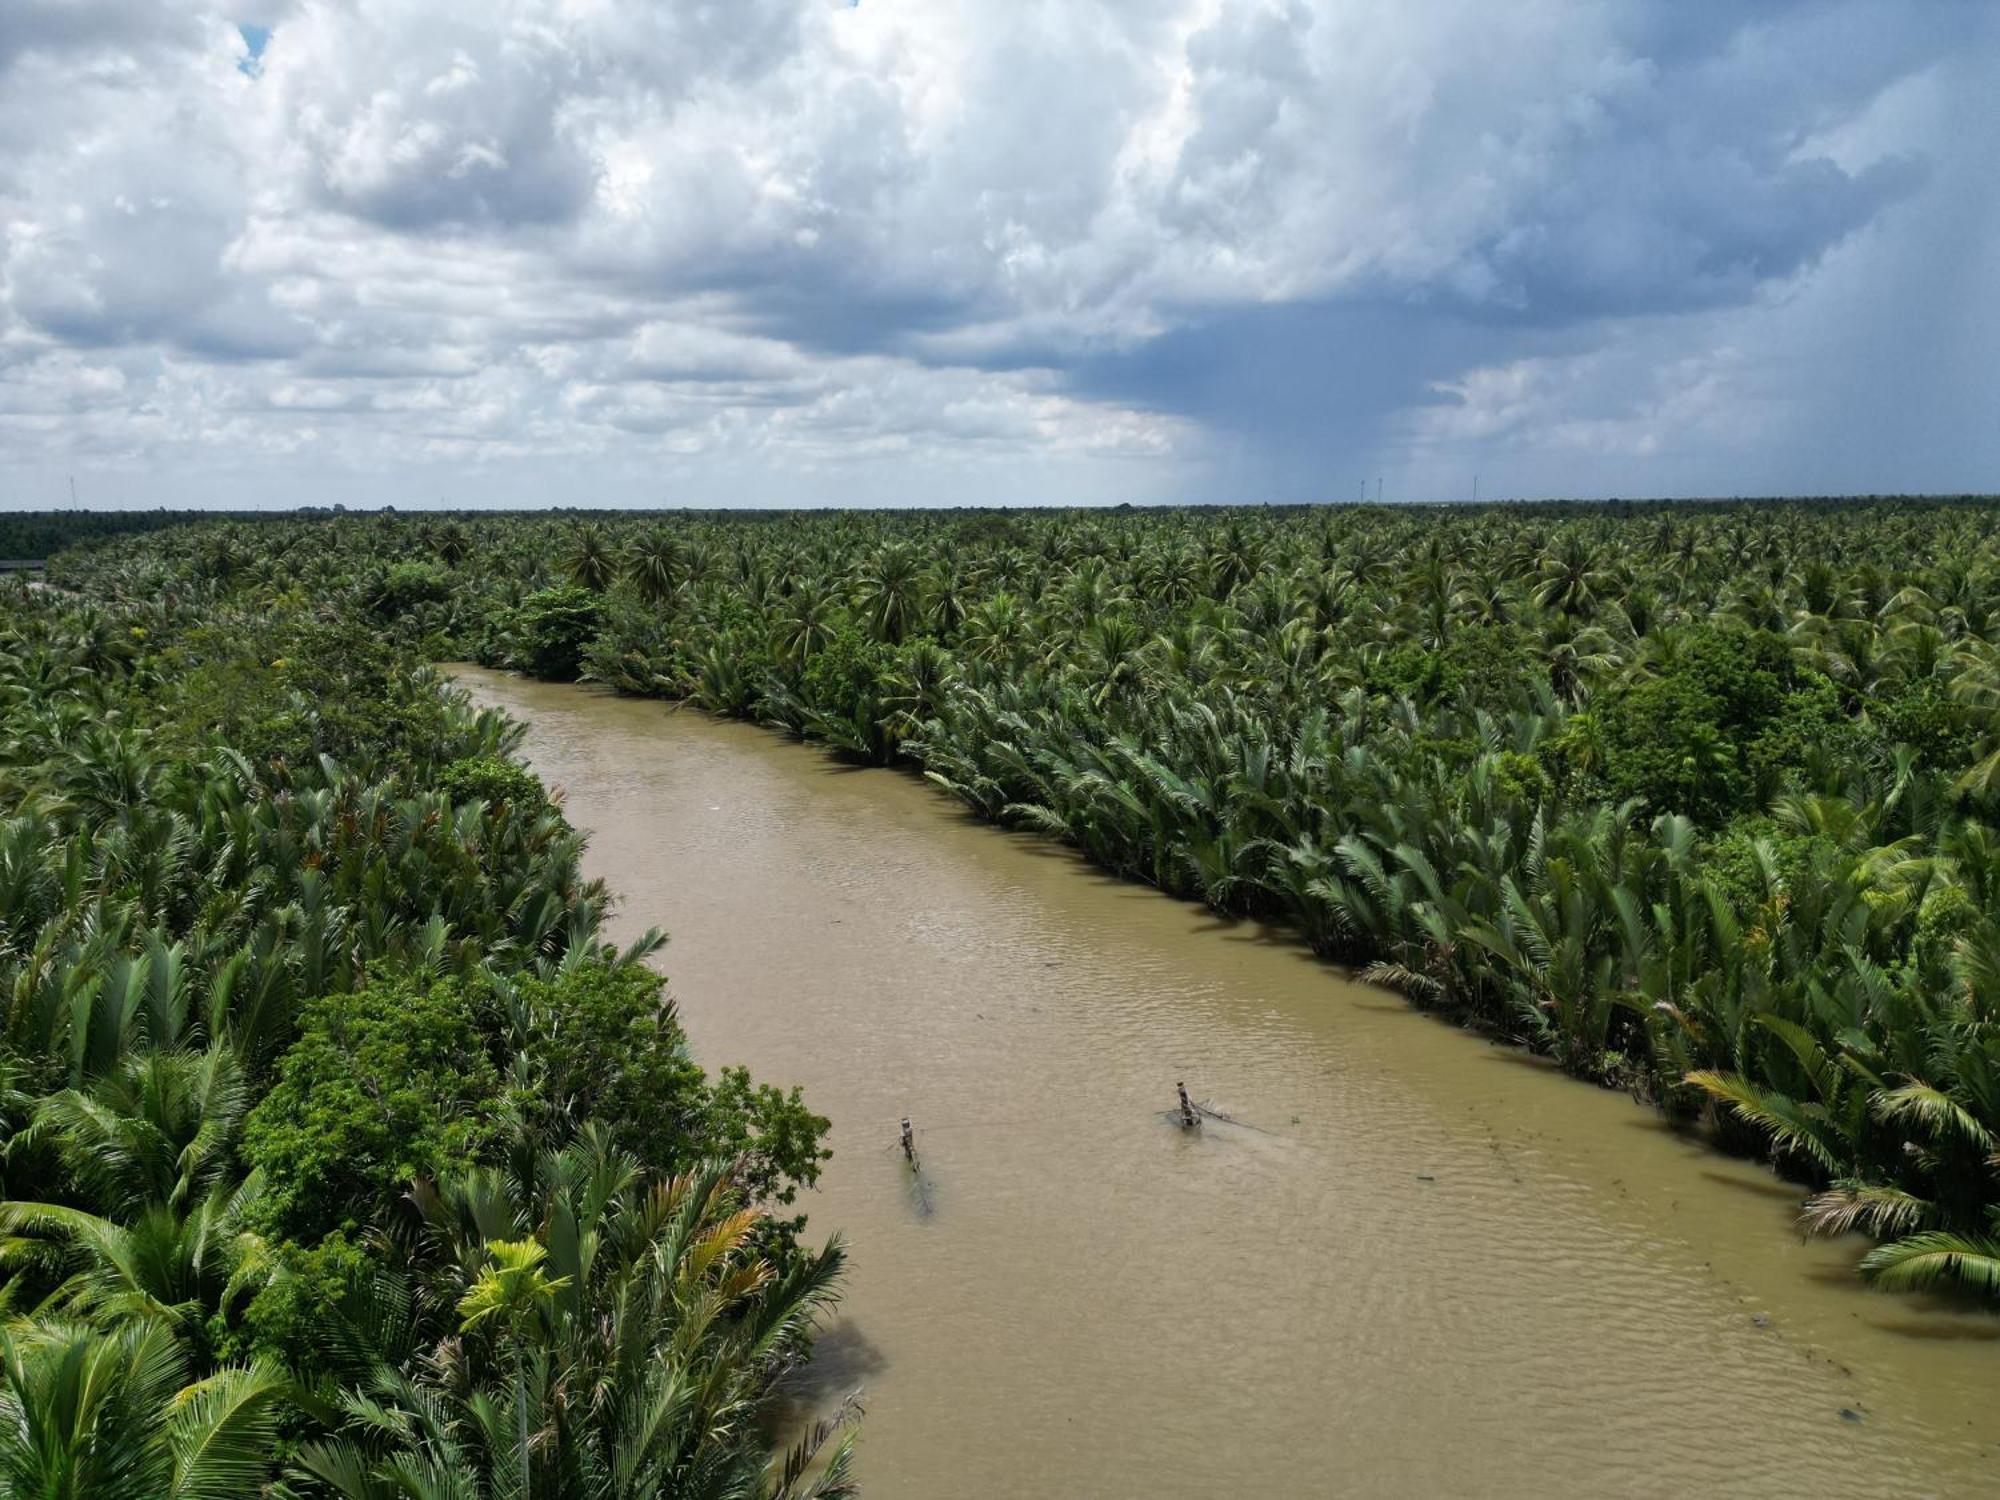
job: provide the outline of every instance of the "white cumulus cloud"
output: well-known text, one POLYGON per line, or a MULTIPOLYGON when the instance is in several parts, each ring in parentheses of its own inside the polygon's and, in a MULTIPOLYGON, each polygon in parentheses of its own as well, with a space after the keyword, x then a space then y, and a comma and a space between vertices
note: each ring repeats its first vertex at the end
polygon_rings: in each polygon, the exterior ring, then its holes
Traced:
MULTIPOLYGON (((737 0, 188 0, 15 0, 0 13, 0 504, 48 503, 77 472, 95 498, 123 503, 362 501, 703 503, 1296 497, 1348 491, 1326 468, 1394 463, 1413 491, 1482 461, 1513 465, 1525 488, 1743 488, 1736 474, 1783 487, 1817 420, 1868 403, 1862 349, 1822 332, 1928 253, 1971 263, 1946 204, 1992 201, 1992 171, 1966 143, 1965 109, 1991 111, 1995 29, 1980 10, 1845 3, 1693 8, 1658 0, 1372 3, 1361 0, 737 0), (1819 351, 1789 377, 1772 345, 1819 351)), ((1986 462, 1985 435, 1945 444, 1939 473, 1986 462)), ((1993 309, 1991 271, 1976 269, 1957 306, 1993 309)), ((1869 353, 1888 333, 1853 316, 1869 353)))

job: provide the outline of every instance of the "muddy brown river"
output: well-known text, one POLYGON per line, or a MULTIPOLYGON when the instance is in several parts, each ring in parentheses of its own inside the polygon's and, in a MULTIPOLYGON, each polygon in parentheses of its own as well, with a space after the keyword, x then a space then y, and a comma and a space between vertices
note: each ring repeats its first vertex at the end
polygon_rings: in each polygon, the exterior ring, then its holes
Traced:
POLYGON ((826 1400, 864 1393, 859 1475, 871 1500, 947 1497, 1483 1496, 1973 1496, 2000 1493, 2000 1318, 1862 1290, 1850 1274, 1856 1245, 1802 1244, 1791 1226, 1797 1191, 1662 1127, 1653 1112, 1415 1012, 1397 997, 1349 981, 1279 937, 1098 874, 1055 844, 981 825, 913 776, 850 768, 768 731, 654 703, 459 668, 465 686, 531 725, 525 754, 592 836, 587 866, 622 895, 614 936, 662 925, 673 938, 661 957, 699 1060, 805 1088, 837 1154, 807 1206, 815 1232, 844 1231, 853 1252, 847 1297, 811 1372, 826 1400), (1184 1135, 1166 1119, 1177 1079, 1239 1122, 1184 1135), (914 1120, 923 1173, 913 1180, 894 1144, 901 1116, 914 1120))

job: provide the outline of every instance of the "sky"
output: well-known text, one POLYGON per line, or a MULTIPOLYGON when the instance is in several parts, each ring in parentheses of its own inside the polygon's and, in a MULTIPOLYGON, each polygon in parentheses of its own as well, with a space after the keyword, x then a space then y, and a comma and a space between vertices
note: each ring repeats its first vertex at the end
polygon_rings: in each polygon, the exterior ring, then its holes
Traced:
POLYGON ((1507 0, 434 0, 7 0, 0 7, 0 510, 84 506, 676 506, 1077 504, 1535 497, 1996 491, 2000 480, 2000 5, 1839 0, 1507 0))

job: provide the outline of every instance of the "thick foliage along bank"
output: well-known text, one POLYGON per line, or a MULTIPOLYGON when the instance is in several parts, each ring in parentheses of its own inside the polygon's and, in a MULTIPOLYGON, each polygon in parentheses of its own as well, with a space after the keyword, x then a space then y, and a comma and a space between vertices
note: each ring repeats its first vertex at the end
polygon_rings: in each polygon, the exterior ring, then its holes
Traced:
POLYGON ((1104 867, 1231 913, 1287 920, 1322 954, 1357 964, 1416 999, 1549 1053, 1574 1074, 1642 1092, 1808 1183, 1807 1228, 1878 1236, 1862 1270, 1888 1287, 1950 1283, 2000 1295, 2000 557, 1991 505, 1896 503, 1470 509, 647 517, 369 518, 205 527, 107 546, 59 572, 92 588, 220 600, 311 596, 429 645, 552 677, 581 676, 779 725, 868 762, 911 764, 989 818, 1071 840, 1104 867))
POLYGON ((847 1493, 845 1437, 818 1432, 789 1468, 765 1437, 777 1379, 805 1353, 842 1270, 839 1245, 808 1249, 778 1210, 819 1169, 823 1125, 795 1097, 695 1067, 659 980, 640 962, 658 938, 619 952, 599 936, 608 893, 579 870, 582 840, 511 752, 518 731, 447 692, 408 647, 359 617, 274 590, 192 600, 117 588, 96 601, 9 586, 0 595, 0 1246, 0 1493, 109 1500, 252 1495, 794 1496, 847 1493))

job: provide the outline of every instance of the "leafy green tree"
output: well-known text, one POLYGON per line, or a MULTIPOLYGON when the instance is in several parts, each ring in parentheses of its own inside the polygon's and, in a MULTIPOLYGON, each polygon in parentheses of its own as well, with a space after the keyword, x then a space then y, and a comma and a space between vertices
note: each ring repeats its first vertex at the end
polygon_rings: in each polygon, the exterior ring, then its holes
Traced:
POLYGON ((515 615, 514 630, 519 642, 517 664, 535 677, 567 681, 576 678, 585 648, 599 627, 603 612, 601 596, 587 587, 567 586, 538 591, 524 599, 515 615))
POLYGON ((298 1037, 279 1063, 276 1083, 251 1112, 244 1127, 244 1156, 267 1180, 265 1216, 276 1231, 307 1242, 336 1229, 354 1230, 413 1179, 469 1167, 494 1140, 503 1091, 477 1011, 479 992, 456 980, 428 982, 413 976, 382 977, 352 991, 314 997, 300 1011, 298 1037))
POLYGON ((638 965, 573 965, 550 979, 522 978, 507 985, 497 1003, 506 1015, 506 1043, 515 1059, 510 1079, 521 1115, 552 1145, 563 1144, 588 1120, 643 1162, 664 1165, 720 1150, 741 1160, 740 1181, 756 1198, 790 1202, 797 1188, 813 1184, 828 1153, 819 1144, 829 1122, 808 1112, 799 1093, 753 1084, 743 1069, 724 1069, 713 1086, 691 1058, 661 978, 638 965))

